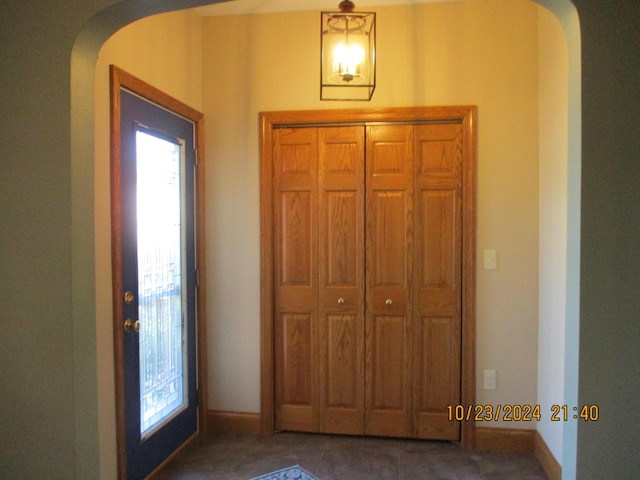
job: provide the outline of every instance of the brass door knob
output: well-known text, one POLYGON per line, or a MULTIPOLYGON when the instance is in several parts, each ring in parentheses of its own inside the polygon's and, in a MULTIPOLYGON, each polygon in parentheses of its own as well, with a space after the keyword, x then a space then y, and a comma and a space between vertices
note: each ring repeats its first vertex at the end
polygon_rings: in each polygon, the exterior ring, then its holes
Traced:
POLYGON ((385 303, 387 306, 391 306, 393 302, 392 299, 388 298, 389 299, 386 299, 385 303))
POLYGON ((345 303, 345 299, 341 297, 339 298, 338 298, 337 302, 339 305, 343 305, 345 303))
POLYGON ((125 333, 129 333, 133 332, 138 333, 140 330, 140 323, 139 321, 135 321, 135 322, 128 318, 128 319, 125 320, 124 325, 124 329, 125 333))

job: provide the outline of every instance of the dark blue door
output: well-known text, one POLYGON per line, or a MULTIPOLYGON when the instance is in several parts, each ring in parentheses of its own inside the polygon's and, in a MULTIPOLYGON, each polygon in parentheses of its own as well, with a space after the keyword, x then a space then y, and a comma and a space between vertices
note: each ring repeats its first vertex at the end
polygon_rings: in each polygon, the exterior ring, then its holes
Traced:
POLYGON ((131 480, 144 478, 198 431, 198 406, 196 360, 195 296, 196 286, 194 176, 195 164, 194 123, 123 89, 120 93, 120 132, 121 144, 120 169, 123 329, 123 355, 124 403, 127 478, 131 480))

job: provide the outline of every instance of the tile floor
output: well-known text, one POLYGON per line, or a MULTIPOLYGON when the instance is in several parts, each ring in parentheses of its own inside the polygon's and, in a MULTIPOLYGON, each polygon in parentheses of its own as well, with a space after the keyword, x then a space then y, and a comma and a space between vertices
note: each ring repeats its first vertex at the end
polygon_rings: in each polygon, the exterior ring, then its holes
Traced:
POLYGON ((197 441, 180 454, 157 475, 153 480, 247 480, 266 473, 297 464, 321 480, 419 480, 423 479, 462 480, 488 479, 495 480, 543 480, 548 478, 533 454, 496 453, 468 451, 456 444, 445 442, 419 441, 290 433, 279 433, 267 438, 259 438, 247 435, 211 434, 197 441))

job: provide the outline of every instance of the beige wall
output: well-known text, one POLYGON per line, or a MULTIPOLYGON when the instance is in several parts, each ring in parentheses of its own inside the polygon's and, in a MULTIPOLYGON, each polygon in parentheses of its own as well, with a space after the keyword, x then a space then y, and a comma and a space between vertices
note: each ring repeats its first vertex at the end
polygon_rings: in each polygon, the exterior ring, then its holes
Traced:
POLYGON ((113 64, 149 83, 198 110, 202 110, 201 23, 199 16, 193 11, 186 10, 174 13, 157 15, 135 22, 120 30, 107 41, 100 51, 96 66, 95 85, 95 153, 96 307, 99 404, 101 463, 101 478, 116 478, 115 439, 115 424, 112 311, 110 212, 110 160, 109 65, 113 64))
MULTIPOLYGON (((272 110, 424 105, 474 104, 478 106, 478 206, 477 336, 478 404, 536 404, 537 398, 538 241, 538 114, 537 11, 539 7, 528 1, 485 0, 470 2, 435 3, 378 9, 378 84, 371 103, 319 102, 318 12, 284 13, 204 18, 203 29, 203 102, 207 125, 207 202, 209 345, 209 408, 224 410, 259 412, 259 271, 258 112, 272 110), (495 391, 481 390, 482 369, 497 369, 499 383, 495 391), (498 271, 485 271, 482 267, 482 249, 498 250, 498 271)), ((516 428, 535 428, 535 423, 501 425, 516 428)))

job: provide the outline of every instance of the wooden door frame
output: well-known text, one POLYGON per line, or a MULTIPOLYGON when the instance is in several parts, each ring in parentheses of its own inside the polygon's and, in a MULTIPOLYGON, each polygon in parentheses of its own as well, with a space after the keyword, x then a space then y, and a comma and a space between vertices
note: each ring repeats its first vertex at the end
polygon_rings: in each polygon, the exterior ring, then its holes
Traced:
POLYGON ((194 123, 195 135, 194 143, 197 151, 197 170, 195 190, 196 201, 195 224, 195 240, 197 277, 196 320, 197 337, 196 341, 198 404, 198 429, 195 435, 160 465, 152 474, 159 470, 172 457, 198 435, 206 432, 207 420, 207 357, 206 334, 205 216, 204 189, 204 118, 203 114, 145 82, 111 64, 110 68, 111 158, 111 207, 112 249, 113 327, 116 410, 116 427, 118 478, 126 479, 125 399, 123 371, 124 366, 123 353, 123 318, 122 309, 123 287, 121 267, 122 263, 121 226, 122 206, 120 200, 121 179, 119 165, 121 157, 120 134, 120 90, 125 89, 194 123))
MULTIPOLYGON (((462 288, 462 318, 461 403, 467 405, 475 405, 475 354, 476 350, 475 333, 476 255, 476 106, 453 106, 449 107, 420 107, 289 111, 260 112, 260 193, 261 315, 261 434, 270 436, 274 431, 275 399, 273 300, 274 291, 273 278, 274 241, 273 236, 273 129, 285 126, 298 127, 309 126, 350 125, 372 123, 417 123, 453 121, 463 124, 463 149, 462 288)), ((475 422, 469 421, 461 424, 461 443, 468 448, 475 448, 475 422)))

